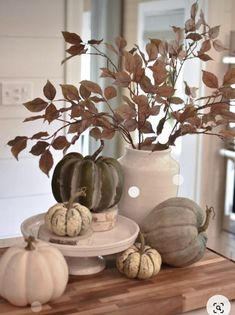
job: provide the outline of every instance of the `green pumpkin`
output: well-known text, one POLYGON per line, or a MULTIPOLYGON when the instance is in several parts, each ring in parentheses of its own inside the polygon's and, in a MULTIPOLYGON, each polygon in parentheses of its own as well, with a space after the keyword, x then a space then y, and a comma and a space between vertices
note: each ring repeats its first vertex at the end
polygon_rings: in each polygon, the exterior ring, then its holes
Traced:
POLYGON ((206 211, 202 209, 192 200, 185 198, 174 197, 167 200, 156 206, 142 222, 140 228, 144 235, 147 244, 158 251, 160 253, 163 262, 169 265, 177 267, 183 267, 191 264, 199 260, 204 254, 206 248, 207 238, 206 231, 213 208, 207 208, 206 211))
POLYGON ((96 159, 90 156, 83 157, 80 153, 68 153, 56 166, 53 174, 52 183, 52 191, 57 202, 65 202, 69 200, 72 195, 82 187, 86 187, 86 197, 81 196, 76 199, 77 202, 85 206, 95 212, 101 212, 116 205, 119 201, 121 197, 123 184, 123 174, 121 166, 116 159, 101 156, 96 159))

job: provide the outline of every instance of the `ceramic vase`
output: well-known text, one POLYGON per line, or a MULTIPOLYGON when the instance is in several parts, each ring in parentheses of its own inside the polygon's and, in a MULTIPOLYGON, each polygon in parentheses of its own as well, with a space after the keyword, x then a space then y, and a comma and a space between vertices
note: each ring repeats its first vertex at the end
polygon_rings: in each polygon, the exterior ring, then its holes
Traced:
POLYGON ((118 205, 119 210, 119 214, 123 215, 132 219, 137 223, 140 224, 141 222, 156 205, 169 198, 177 196, 178 188, 177 181, 177 177, 179 173, 179 164, 171 156, 171 149, 167 149, 162 151, 156 151, 138 150, 127 147, 124 155, 118 159, 123 168, 124 172, 124 184, 122 197, 118 205))

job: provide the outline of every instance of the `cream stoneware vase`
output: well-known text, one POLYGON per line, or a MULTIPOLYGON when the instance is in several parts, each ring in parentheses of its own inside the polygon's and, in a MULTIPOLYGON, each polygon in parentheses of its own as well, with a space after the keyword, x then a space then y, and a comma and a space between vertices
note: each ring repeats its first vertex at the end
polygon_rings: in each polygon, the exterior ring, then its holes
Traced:
POLYGON ((156 151, 138 150, 127 147, 124 155, 118 159, 123 168, 124 172, 124 184, 122 197, 118 205, 119 213, 134 220, 138 224, 143 220, 154 207, 166 199, 177 196, 178 189, 177 182, 177 176, 179 173, 179 164, 171 156, 171 149, 167 149, 162 151, 156 151))

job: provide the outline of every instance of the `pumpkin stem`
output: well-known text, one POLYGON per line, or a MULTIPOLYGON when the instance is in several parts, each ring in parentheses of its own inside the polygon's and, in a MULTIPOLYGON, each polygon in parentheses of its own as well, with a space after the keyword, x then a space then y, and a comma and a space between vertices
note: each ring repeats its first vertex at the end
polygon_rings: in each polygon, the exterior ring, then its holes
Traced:
POLYGON ((209 225, 212 213, 213 213, 215 217, 215 212, 213 207, 210 207, 210 209, 207 205, 206 207, 206 218, 204 224, 198 228, 198 233, 202 233, 202 232, 206 231, 209 225))
POLYGON ((35 243, 35 239, 34 237, 30 235, 27 239, 24 240, 28 243, 27 244, 25 248, 25 250, 26 250, 30 251, 35 250, 35 247, 33 243, 35 243))
POLYGON ((140 253, 143 254, 144 253, 145 245, 145 240, 144 236, 142 232, 139 232, 139 238, 141 245, 140 249, 140 253))
POLYGON ((86 187, 82 187, 79 191, 71 196, 68 202, 66 208, 67 206, 68 211, 72 206, 73 204, 75 199, 80 196, 84 196, 85 198, 86 194, 86 187))
POLYGON ((101 139, 100 142, 101 142, 100 146, 94 153, 91 157, 92 160, 95 160, 97 157, 102 151, 104 147, 104 140, 101 139))

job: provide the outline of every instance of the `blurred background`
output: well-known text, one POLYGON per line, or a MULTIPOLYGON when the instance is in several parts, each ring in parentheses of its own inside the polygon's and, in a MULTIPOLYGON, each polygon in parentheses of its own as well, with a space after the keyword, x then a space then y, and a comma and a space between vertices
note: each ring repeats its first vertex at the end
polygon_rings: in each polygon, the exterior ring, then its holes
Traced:
MULTIPOLYGON (((137 0, 0 0, 0 148, 0 239, 14 238, 20 236, 20 223, 26 218, 37 213, 44 212, 56 202, 51 193, 50 180, 38 169, 38 159, 25 151, 20 154, 18 163, 13 157, 6 143, 17 135, 32 135, 38 131, 48 130, 48 126, 38 122, 21 123, 29 114, 21 104, 36 97, 43 97, 42 89, 48 79, 58 88, 61 83, 77 84, 82 79, 100 81, 98 69, 103 63, 98 59, 90 60, 89 56, 74 58, 64 65, 60 63, 64 59, 66 47, 60 31, 66 30, 80 34, 85 41, 94 38, 110 42, 118 35, 122 35, 131 46, 136 42, 143 48, 148 38, 171 39, 171 26, 182 26, 188 17, 193 0, 155 0, 151 1, 137 0)), ((234 159, 235 155, 232 148, 228 150, 225 143, 215 137, 187 136, 181 139, 172 151, 173 156, 180 162, 181 178, 179 185, 179 195, 193 199, 203 207, 214 206, 216 214, 209 231, 209 245, 233 257, 234 223, 234 159)), ((231 0, 200 0, 199 5, 203 10, 210 26, 221 25, 220 39, 229 50, 222 53, 211 53, 215 62, 202 63, 198 61, 185 67, 181 83, 185 80, 192 86, 199 86, 199 95, 204 95, 208 92, 201 87, 201 69, 214 72, 221 80, 223 74, 232 64, 232 59, 223 59, 234 54, 235 43, 233 36, 235 29, 235 2, 231 0)), ((93 152, 98 145, 90 139, 86 132, 73 150, 87 154, 93 152)), ((119 158, 124 150, 124 144, 117 136, 105 149, 104 154, 119 158)), ((62 156, 57 152, 55 156, 55 163, 62 156)), ((53 130, 54 126, 49 126, 49 130, 53 130)))

